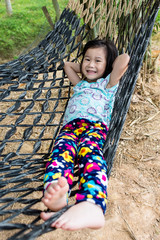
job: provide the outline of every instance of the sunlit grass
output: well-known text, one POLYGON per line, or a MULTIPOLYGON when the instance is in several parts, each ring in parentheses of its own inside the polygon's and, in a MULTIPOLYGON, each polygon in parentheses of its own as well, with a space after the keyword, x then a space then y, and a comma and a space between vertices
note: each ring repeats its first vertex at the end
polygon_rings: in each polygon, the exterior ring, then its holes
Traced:
MULTIPOLYGON (((0 1, 0 58, 4 58, 13 57, 21 52, 21 50, 26 48, 30 44, 34 41, 36 37, 40 38, 44 38, 47 33, 52 29, 46 19, 42 10, 42 6, 46 6, 52 18, 53 23, 55 20, 56 14, 51 0, 17 0, 15 1, 11 1, 12 5, 13 12, 12 16, 8 16, 6 10, 5 1, 0 1)), ((66 7, 68 0, 60 0, 59 2, 61 12, 66 7)))

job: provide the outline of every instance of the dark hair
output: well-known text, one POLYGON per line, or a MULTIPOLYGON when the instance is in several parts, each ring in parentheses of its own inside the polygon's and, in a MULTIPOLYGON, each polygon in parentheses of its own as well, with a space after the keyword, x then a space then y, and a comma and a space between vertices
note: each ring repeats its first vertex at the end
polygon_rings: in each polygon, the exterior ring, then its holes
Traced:
POLYGON ((104 39, 93 39, 95 40, 88 41, 84 47, 82 54, 82 60, 80 65, 80 69, 82 69, 82 65, 83 61, 86 51, 90 48, 97 48, 101 47, 105 48, 106 52, 106 56, 107 62, 105 71, 103 76, 101 77, 105 78, 108 74, 110 74, 112 70, 112 65, 114 61, 118 55, 118 51, 113 41, 104 39))

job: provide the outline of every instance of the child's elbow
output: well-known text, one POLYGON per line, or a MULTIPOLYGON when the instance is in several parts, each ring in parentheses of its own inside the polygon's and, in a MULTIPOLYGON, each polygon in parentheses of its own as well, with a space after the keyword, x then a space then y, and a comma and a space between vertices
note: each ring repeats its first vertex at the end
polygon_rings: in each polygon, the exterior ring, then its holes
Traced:
POLYGON ((125 69, 125 72, 128 67, 129 62, 130 60, 130 56, 126 53, 125 53, 121 55, 122 57, 120 60, 119 58, 120 62, 120 67, 123 72, 123 69, 125 69))
POLYGON ((127 66, 130 60, 130 56, 126 53, 124 55, 124 60, 126 63, 127 66))
POLYGON ((69 62, 64 62, 64 70, 69 66, 69 62))
POLYGON ((71 69, 70 62, 64 62, 64 67, 63 68, 66 74, 68 75, 68 71, 69 73, 71 69))

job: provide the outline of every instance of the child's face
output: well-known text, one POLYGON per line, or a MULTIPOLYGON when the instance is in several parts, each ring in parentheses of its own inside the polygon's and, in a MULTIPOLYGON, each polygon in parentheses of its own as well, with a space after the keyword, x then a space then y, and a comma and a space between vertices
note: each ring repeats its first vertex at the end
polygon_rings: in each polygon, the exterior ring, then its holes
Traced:
POLYGON ((84 56, 84 58, 82 64, 82 71, 83 75, 87 78, 88 82, 94 82, 98 79, 102 77, 105 71, 107 62, 106 56, 106 52, 105 48, 101 47, 97 47, 99 48, 89 48, 86 52, 84 56))

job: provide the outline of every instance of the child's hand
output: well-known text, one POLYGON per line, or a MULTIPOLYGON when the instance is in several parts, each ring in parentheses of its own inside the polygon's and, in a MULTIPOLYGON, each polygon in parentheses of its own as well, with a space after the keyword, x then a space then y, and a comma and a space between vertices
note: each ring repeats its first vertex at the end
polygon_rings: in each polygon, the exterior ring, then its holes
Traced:
POLYGON ((81 81, 81 79, 78 74, 79 72, 80 74, 80 64, 72 62, 65 62, 64 64, 64 68, 65 72, 67 75, 70 81, 74 86, 80 81, 81 81))

